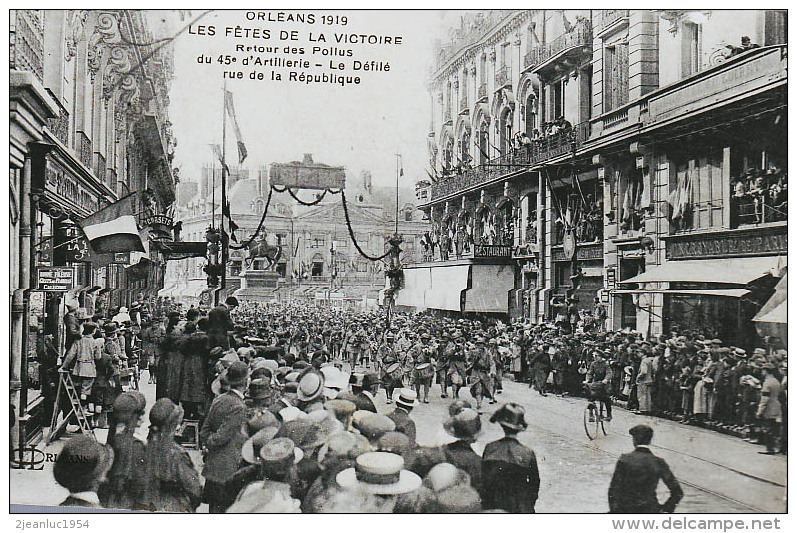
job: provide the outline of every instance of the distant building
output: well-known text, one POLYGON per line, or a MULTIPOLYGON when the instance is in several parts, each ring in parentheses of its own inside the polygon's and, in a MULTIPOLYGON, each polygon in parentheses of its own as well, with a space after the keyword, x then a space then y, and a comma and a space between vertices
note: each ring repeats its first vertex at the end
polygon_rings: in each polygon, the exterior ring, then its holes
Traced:
MULTIPOLYGON (((282 255, 273 269, 280 277, 266 287, 263 274, 267 266, 266 258, 254 258, 250 263, 248 250, 237 250, 235 241, 231 243, 227 282, 228 293, 236 293, 240 298, 261 300, 301 298, 315 300, 317 295, 326 301, 360 303, 366 299, 377 300, 378 292, 386 286, 382 261, 371 262, 361 256, 351 241, 340 196, 329 193, 316 206, 302 206, 286 192, 280 193, 274 191, 263 227, 282 248, 282 255)), ((370 172, 365 171, 359 176, 347 176, 346 195, 353 232, 360 247, 372 257, 385 253, 387 238, 396 231, 396 188, 373 186, 370 172)), ((251 237, 257 228, 266 205, 270 186, 267 167, 258 169, 257 178, 249 178, 247 172, 232 169, 228 195, 232 218, 239 228, 235 233, 239 243, 251 237)), ((429 226, 416 206, 414 190, 402 187, 399 191, 398 231, 404 238, 402 259, 404 263, 416 262, 421 258, 419 241, 429 226)), ((203 257, 171 263, 167 272, 166 287, 175 286, 176 297, 195 298, 207 287, 203 257)), ((176 216, 183 221, 183 239, 187 241, 202 241, 214 211, 212 185, 209 190, 178 208, 176 216)), ((307 202, 315 200, 317 191, 298 191, 298 197, 307 202)), ((220 191, 216 188, 216 225, 220 214, 220 191)), ((213 176, 206 172, 203 177, 213 176)))

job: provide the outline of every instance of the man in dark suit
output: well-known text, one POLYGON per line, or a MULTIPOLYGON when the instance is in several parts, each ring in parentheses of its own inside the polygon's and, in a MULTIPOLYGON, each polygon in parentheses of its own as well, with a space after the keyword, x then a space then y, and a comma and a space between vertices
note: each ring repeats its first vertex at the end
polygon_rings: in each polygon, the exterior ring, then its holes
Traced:
POLYGON ((416 447, 416 427, 415 423, 409 416, 414 406, 418 405, 417 394, 414 390, 404 388, 399 390, 399 394, 396 400, 396 408, 386 416, 395 422, 395 431, 406 434, 409 439, 411 447, 416 447))
POLYGON ((637 425, 630 429, 635 450, 620 457, 617 463, 608 493, 610 512, 631 514, 646 513, 674 512, 676 506, 683 496, 683 491, 666 462, 652 453, 649 447, 653 434, 653 429, 646 425, 637 425), (664 504, 659 504, 656 494, 656 490, 659 480, 663 481, 670 491, 670 496, 664 504))
POLYGON ((247 410, 244 397, 248 382, 248 366, 242 362, 233 362, 226 371, 226 377, 230 387, 229 391, 219 396, 213 401, 200 432, 200 440, 205 458, 202 474, 206 480, 204 499, 209 504, 211 513, 223 513, 232 503, 236 495, 229 493, 225 486, 235 473, 242 459, 241 450, 246 438, 241 428, 247 419, 247 410))

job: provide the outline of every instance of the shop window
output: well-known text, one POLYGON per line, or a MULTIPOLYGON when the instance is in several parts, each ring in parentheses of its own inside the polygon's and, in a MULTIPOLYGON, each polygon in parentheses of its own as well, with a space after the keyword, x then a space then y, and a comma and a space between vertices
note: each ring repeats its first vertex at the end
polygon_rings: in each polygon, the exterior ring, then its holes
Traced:
POLYGON ((721 150, 714 149, 704 156, 675 164, 671 169, 669 198, 671 231, 675 233, 723 226, 723 190, 722 169, 723 159, 721 150))
POLYGON ((314 261, 311 266, 311 275, 314 277, 322 276, 324 271, 323 264, 323 262, 319 261, 314 261))

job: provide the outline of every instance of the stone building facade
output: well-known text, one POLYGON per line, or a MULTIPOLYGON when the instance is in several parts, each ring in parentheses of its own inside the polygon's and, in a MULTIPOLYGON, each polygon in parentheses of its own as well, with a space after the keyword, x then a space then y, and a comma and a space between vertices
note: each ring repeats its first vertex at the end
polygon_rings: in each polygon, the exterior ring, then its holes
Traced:
POLYGON ((608 310, 608 328, 631 327, 652 335, 678 324, 686 309, 694 309, 705 328, 732 338, 735 330, 749 328, 749 318, 781 273, 786 249, 786 126, 785 11, 526 10, 485 12, 463 18, 463 23, 439 49, 438 65, 430 80, 432 112, 428 146, 435 179, 420 181, 416 189, 433 228, 427 261, 417 265, 402 299, 416 307, 500 315, 535 322, 552 319, 551 300, 568 294, 582 313, 591 311, 596 297, 608 310), (486 299, 479 287, 500 270, 501 297, 486 299), (749 274, 716 281, 701 272, 734 267, 749 274))

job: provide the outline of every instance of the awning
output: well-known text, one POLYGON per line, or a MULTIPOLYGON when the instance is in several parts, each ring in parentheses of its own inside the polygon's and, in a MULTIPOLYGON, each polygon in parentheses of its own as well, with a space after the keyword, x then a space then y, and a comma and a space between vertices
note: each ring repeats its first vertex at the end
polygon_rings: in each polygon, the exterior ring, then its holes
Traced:
POLYGON ((509 293, 514 287, 514 267, 509 265, 471 265, 471 288, 466 291, 464 311, 469 312, 498 313, 508 313, 509 307, 509 293))
POLYGON ((451 266, 431 267, 431 287, 425 292, 425 304, 427 308, 446 310, 461 311, 460 303, 462 291, 467 290, 470 265, 455 265, 451 266))
POLYGON ((761 322, 781 324, 787 324, 787 301, 785 300, 768 312, 764 314, 760 313, 752 319, 756 322, 761 322))
POLYGON ((743 289, 672 289, 658 290, 628 289, 611 290, 611 294, 664 294, 687 295, 720 296, 739 298, 750 293, 750 291, 743 289))
POLYGON ((205 257, 207 252, 207 243, 204 241, 191 242, 177 241, 152 241, 156 248, 164 254, 167 260, 178 260, 196 257, 205 257))
POLYGON ((757 279, 769 274, 771 270, 780 268, 787 261, 784 256, 696 260, 682 261, 670 261, 641 274, 619 282, 623 284, 634 283, 667 282, 691 282, 745 285, 757 279))
POLYGON ((157 296, 162 298, 171 297, 172 295, 172 291, 177 287, 177 283, 172 283, 167 286, 163 288, 158 291, 157 296))
POLYGON ((200 294, 207 288, 207 281, 203 279, 197 280, 189 280, 182 289, 175 289, 175 297, 180 298, 199 298, 200 294))
POLYGON ((395 301, 396 305, 409 306, 419 309, 426 309, 426 292, 431 289, 431 268, 426 267, 424 268, 407 268, 403 270, 404 278, 404 287, 398 291, 395 301))
POLYGON ((775 292, 765 304, 753 319, 753 321, 760 322, 778 323, 787 324, 787 274, 784 274, 780 281, 775 285, 775 292))

